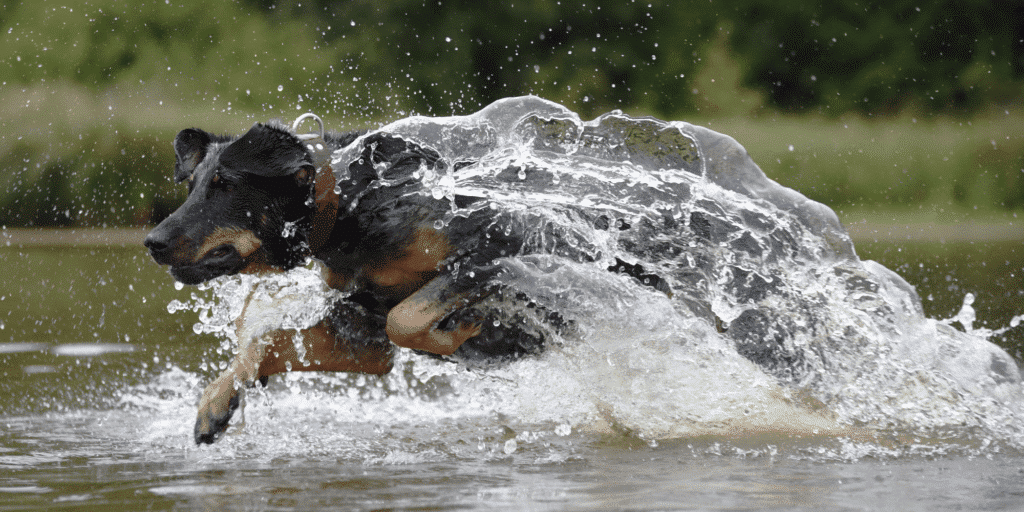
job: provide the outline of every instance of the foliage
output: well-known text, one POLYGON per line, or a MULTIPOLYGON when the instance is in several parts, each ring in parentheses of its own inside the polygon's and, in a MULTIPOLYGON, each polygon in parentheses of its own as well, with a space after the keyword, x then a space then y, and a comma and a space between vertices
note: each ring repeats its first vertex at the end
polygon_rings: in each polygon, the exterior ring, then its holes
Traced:
POLYGON ((709 2, 656 0, 625 2, 614 0, 492 3, 463 0, 242 0, 238 2, 79 0, 56 5, 49 2, 26 2, 0 10, 4 54, 0 59, 0 81, 6 86, 69 80, 103 92, 113 88, 147 89, 167 101, 219 101, 241 109, 272 109, 299 103, 364 115, 409 110, 435 114, 470 111, 501 97, 533 93, 570 105, 586 115, 615 108, 637 109, 670 118, 694 111, 693 83, 716 29, 727 28, 730 52, 745 66, 744 85, 764 92, 771 105, 788 110, 820 109, 832 116, 846 112, 893 113, 911 104, 932 111, 970 112, 989 104, 1020 99, 1024 76, 1024 5, 1014 0, 945 0, 932 3, 740 0, 725 6, 709 2))
POLYGON ((549 2, 538 0, 499 4, 461 0, 446 1, 394 0, 387 2, 337 2, 329 0, 281 0, 247 0, 278 19, 310 19, 341 58, 354 57, 359 69, 414 97, 413 106, 435 113, 470 110, 501 97, 532 93, 555 99, 587 114, 623 107, 639 108, 668 118, 693 111, 692 84, 715 27, 729 29, 729 48, 746 66, 744 85, 764 92, 772 106, 787 110, 818 109, 832 116, 846 112, 893 113, 910 106, 937 112, 972 112, 994 102, 1005 103, 1020 98, 1024 77, 1024 4, 1013 0, 982 0, 925 2, 882 2, 741 0, 725 6, 711 2, 589 0, 585 2, 549 2))
POLYGON ((90 2, 79 0, 58 5, 48 2, 24 2, 15 10, 6 12, 3 18, 5 30, 0 36, 5 53, 0 59, 0 81, 5 87, 70 81, 90 88, 98 93, 124 93, 142 90, 167 102, 210 101, 226 98, 227 105, 245 109, 262 108, 282 98, 276 87, 304 77, 328 72, 332 63, 330 52, 315 50, 314 35, 299 21, 272 22, 264 17, 247 12, 242 6, 231 2, 163 1, 127 2, 120 0, 101 0, 90 2), (310 49, 298 59, 291 55, 295 48, 310 49))
POLYGON ((300 1, 250 0, 268 13, 282 19, 310 18, 340 59, 351 58, 355 69, 363 75, 375 77, 387 89, 408 96, 410 107, 432 113, 466 112, 503 97, 533 93, 570 105, 585 115, 630 106, 667 115, 680 113, 692 107, 687 80, 698 69, 700 49, 718 21, 716 16, 695 16, 691 8, 666 0, 631 2, 600 0, 583 3, 536 0, 510 3, 502 2, 397 0, 385 2, 338 2, 315 0, 311 9, 300 1))
POLYGON ((806 0, 786 1, 746 0, 735 11, 744 15, 734 17, 733 48, 748 61, 746 84, 766 91, 776 107, 793 110, 821 107, 834 115, 851 110, 868 113, 893 112, 915 101, 932 111, 971 112, 990 102, 1004 102, 1020 98, 1021 83, 1024 78, 1024 4, 1014 0, 946 0, 934 2, 882 1, 855 2, 806 0))

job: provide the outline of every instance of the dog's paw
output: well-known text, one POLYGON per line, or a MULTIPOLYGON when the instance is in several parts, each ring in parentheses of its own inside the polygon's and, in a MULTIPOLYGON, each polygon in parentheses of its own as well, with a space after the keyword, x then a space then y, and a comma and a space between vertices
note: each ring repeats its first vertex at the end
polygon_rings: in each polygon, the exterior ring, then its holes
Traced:
POLYGON ((241 396, 240 392, 235 387, 230 379, 220 378, 210 385, 205 391, 199 405, 194 431, 194 439, 197 445, 214 443, 225 431, 234 412, 239 407, 241 396))

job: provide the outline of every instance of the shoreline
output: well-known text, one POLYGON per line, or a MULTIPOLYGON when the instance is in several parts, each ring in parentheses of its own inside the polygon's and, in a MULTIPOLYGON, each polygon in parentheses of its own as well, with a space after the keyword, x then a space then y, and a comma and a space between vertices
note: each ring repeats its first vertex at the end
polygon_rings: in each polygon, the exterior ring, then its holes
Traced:
POLYGON ((134 228, 10 228, 0 229, 0 248, 9 247, 101 247, 120 246, 124 247, 135 245, 142 247, 142 243, 151 227, 138 227, 134 228))
MULTIPOLYGON (((889 223, 862 220, 843 224, 854 243, 871 242, 993 243, 1019 241, 1024 242, 1024 224, 967 221, 956 223, 930 222, 889 223)), ((0 248, 11 247, 29 248, 36 247, 83 247, 140 246, 151 227, 134 227, 130 228, 8 228, 0 229, 0 248)))

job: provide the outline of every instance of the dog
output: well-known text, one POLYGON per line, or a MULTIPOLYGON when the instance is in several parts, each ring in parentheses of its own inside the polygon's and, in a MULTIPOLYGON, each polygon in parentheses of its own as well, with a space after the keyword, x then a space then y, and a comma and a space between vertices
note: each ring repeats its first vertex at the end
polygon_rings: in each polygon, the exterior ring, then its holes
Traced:
MULTIPOLYGON (((144 242, 156 263, 169 266, 175 280, 191 286, 223 275, 281 273, 314 259, 320 262, 326 284, 346 295, 319 324, 300 331, 306 352, 303 365, 292 341, 296 331, 276 330, 251 339, 239 335, 239 352, 226 370, 205 389, 199 403, 193 438, 197 444, 212 444, 222 435, 240 402, 240 388, 266 382, 268 376, 289 371, 342 371, 381 375, 390 371, 397 346, 465 362, 491 364, 541 352, 551 333, 571 326, 554 311, 546 311, 517 290, 495 283, 494 277, 502 271, 496 260, 530 252, 522 223, 499 219, 491 208, 471 208, 479 198, 455 195, 454 203, 473 213, 446 220, 452 203, 428 191, 416 174, 424 170, 445 171, 446 164, 435 151, 383 132, 324 133, 302 136, 295 133, 301 118, 291 128, 278 121, 258 123, 241 136, 215 135, 197 128, 184 129, 174 138, 174 181, 187 183, 188 194, 183 204, 149 233, 144 242), (539 331, 524 321, 494 322, 483 303, 511 304, 518 317, 529 315, 552 329, 539 331), (336 176, 330 154, 352 144, 360 155, 336 176)), ((640 266, 619 260, 610 269, 670 295, 666 282, 640 266)), ((572 256, 579 261, 597 260, 582 247, 572 256)), ((240 333, 247 329, 246 309, 235 324, 240 333)), ((593 224, 608 228, 608 217, 594 217, 593 224)), ((448 171, 460 172, 460 162, 448 171)))

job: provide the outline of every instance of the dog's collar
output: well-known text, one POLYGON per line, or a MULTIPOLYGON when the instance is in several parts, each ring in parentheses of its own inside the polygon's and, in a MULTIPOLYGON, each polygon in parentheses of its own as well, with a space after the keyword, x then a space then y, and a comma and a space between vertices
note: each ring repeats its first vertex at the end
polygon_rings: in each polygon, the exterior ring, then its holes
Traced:
POLYGON ((322 120, 314 114, 306 113, 296 119, 291 127, 294 133, 305 119, 313 119, 319 124, 319 133, 296 135, 306 146, 312 157, 315 169, 314 186, 315 211, 313 215, 311 229, 307 242, 311 251, 315 253, 326 244, 332 232, 337 216, 339 200, 336 190, 336 179, 331 164, 331 152, 324 137, 324 126, 322 120))

